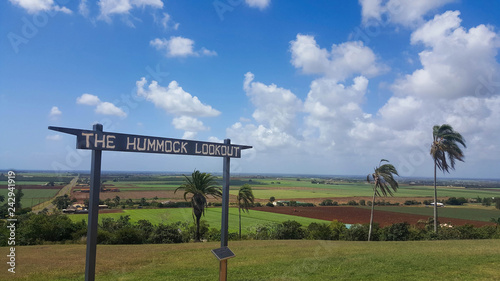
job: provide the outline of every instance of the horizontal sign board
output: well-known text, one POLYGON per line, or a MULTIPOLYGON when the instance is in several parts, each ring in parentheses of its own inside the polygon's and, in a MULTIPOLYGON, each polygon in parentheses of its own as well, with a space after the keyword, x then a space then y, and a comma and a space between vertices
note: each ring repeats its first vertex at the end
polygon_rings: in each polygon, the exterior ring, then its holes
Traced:
POLYGON ((49 126, 49 129, 52 130, 70 134, 77 136, 77 149, 107 150, 116 151, 151 153, 168 154, 194 155, 205 156, 222 157, 241 158, 241 150, 252 148, 251 146, 236 145, 188 140, 180 139, 163 138, 159 137, 125 134, 109 132, 86 130, 67 128, 49 126))
POLYGON ((220 248, 211 250, 211 251, 220 261, 231 258, 235 257, 235 254, 227 247, 222 247, 220 248))

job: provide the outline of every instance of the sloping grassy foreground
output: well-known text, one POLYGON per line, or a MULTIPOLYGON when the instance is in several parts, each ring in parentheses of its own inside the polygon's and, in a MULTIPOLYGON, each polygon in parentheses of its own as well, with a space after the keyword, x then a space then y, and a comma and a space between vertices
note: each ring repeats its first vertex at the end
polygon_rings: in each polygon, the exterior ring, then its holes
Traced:
MULTIPOLYGON (((229 246, 236 253, 236 258, 229 260, 228 269, 228 280, 426 280, 500 280, 500 240, 423 241, 413 242, 370 242, 309 241, 305 240, 282 241, 248 241, 230 242, 229 246)), ((97 252, 96 280, 218 280, 218 262, 209 250, 220 247, 218 243, 190 243, 186 244, 141 245, 98 245, 97 252)), ((46 245, 16 247, 17 266, 15 275, 7 272, 6 263, 2 265, 0 280, 84 280, 85 245, 46 245)), ((4 255, 8 249, 4 247, 0 251, 4 255)))

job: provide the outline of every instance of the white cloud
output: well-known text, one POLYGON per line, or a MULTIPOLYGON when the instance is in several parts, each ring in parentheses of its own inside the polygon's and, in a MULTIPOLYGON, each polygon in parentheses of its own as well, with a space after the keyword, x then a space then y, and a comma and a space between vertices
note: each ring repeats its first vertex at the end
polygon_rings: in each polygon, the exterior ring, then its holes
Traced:
POLYGON ((301 68, 304 73, 309 74, 322 74, 340 81, 350 77, 355 74, 361 74, 368 77, 375 76, 386 70, 386 66, 378 64, 376 56, 370 48, 365 46, 361 41, 356 41, 346 42, 338 45, 332 44, 331 52, 319 47, 313 36, 298 34, 296 40, 290 41, 290 50, 292 54, 292 64, 297 68, 301 68))
POLYGON ((358 0, 362 8, 362 21, 364 24, 381 21, 383 16, 385 16, 389 22, 406 26, 415 26, 423 22, 423 17, 430 12, 439 8, 449 3, 455 2, 457 0, 420 0, 416 1, 410 0, 358 0))
POLYGON ((216 55, 216 51, 211 51, 203 47, 200 51, 195 51, 194 46, 195 42, 191 39, 178 36, 173 36, 168 39, 161 39, 157 38, 150 41, 150 45, 154 47, 158 50, 165 51, 165 55, 168 57, 176 57, 199 56, 201 55, 206 56, 212 56, 216 55))
POLYGON ((173 21, 171 17, 168 13, 162 13, 162 17, 158 20, 156 20, 156 18, 155 16, 155 21, 156 21, 166 30, 169 29, 177 30, 180 24, 173 21))
POLYGON ((179 116, 181 117, 177 117, 172 120, 172 123, 176 129, 181 130, 195 132, 201 131, 208 130, 208 128, 204 126, 202 121, 201 121, 196 118, 188 116, 179 116))
POLYGON ((261 10, 262 10, 269 6, 271 0, 245 0, 245 3, 249 6, 254 8, 258 8, 261 10))
POLYGON ((152 81, 145 89, 147 82, 144 76, 141 80, 136 82, 137 88, 137 95, 144 97, 149 101, 156 105, 155 106, 163 109, 168 113, 176 115, 187 116, 212 117, 217 116, 221 113, 209 105, 203 104, 195 95, 194 97, 180 87, 176 81, 171 81, 167 87, 160 86, 156 81, 152 81))
POLYGON ((33 14, 44 11, 52 11, 50 10, 61 12, 68 14, 73 13, 68 8, 55 5, 53 0, 8 0, 13 4, 19 6, 27 11, 28 13, 33 14))
POLYGON ((50 113, 49 114, 50 117, 57 117, 61 115, 62 113, 57 106, 53 106, 51 109, 50 113))
POLYGON ((113 104, 109 102, 100 102, 102 103, 98 104, 95 110, 96 113, 106 115, 112 115, 120 117, 126 117, 127 115, 123 110, 117 107, 113 104))
POLYGON ((294 134, 292 125, 296 122, 296 114, 302 110, 302 102, 290 91, 286 89, 280 88, 273 84, 268 85, 258 82, 253 82, 255 76, 249 72, 245 74, 244 89, 253 104, 256 108, 252 116, 258 122, 265 125, 274 130, 278 130, 286 132, 290 134, 294 134))
POLYGON ((50 135, 46 136, 46 139, 49 140, 54 141, 58 141, 62 139, 61 135, 50 135))
POLYGON ((489 26, 481 25, 467 30, 460 26, 459 11, 449 11, 435 17, 412 33, 411 39, 412 45, 421 43, 427 48, 419 54, 422 68, 417 70, 394 83, 393 89, 397 95, 413 95, 417 97, 428 99, 445 98, 456 98, 476 95, 476 90, 483 84, 482 80, 486 80, 500 73, 500 66, 496 59, 500 40, 498 35, 489 26))
POLYGON ((163 9, 163 2, 160 0, 101 0, 97 3, 100 8, 100 14, 99 18, 103 19, 110 22, 110 16, 115 14, 120 15, 120 14, 124 15, 128 15, 132 9, 136 8, 140 8, 149 7, 157 9, 163 9))
POLYGON ((86 93, 83 94, 83 95, 77 98, 77 104, 81 104, 93 106, 93 105, 97 105, 102 102, 101 101, 97 96, 86 93))
POLYGON ((126 117, 127 115, 123 110, 117 107, 113 104, 109 102, 104 102, 100 100, 97 96, 86 93, 76 99, 77 104, 87 105, 92 106, 96 106, 95 112, 99 114, 108 115, 112 115, 120 117, 126 117))
POLYGON ((79 13, 85 17, 88 17, 89 15, 89 9, 87 5, 87 0, 81 0, 81 1, 78 7, 79 7, 79 13))

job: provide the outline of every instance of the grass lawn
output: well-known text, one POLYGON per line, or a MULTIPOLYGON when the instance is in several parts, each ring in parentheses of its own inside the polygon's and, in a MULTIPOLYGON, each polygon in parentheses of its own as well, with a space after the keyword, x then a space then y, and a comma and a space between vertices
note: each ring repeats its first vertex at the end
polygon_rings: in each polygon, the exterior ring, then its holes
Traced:
MULTIPOLYGON (((445 222, 445 218, 454 218, 471 220, 482 221, 490 221, 491 218, 496 218, 500 217, 500 210, 487 209, 473 208, 469 208, 466 206, 447 206, 443 208, 442 207, 438 208, 438 215, 440 222, 445 222)), ((423 215, 433 217, 433 207, 410 207, 388 206, 375 206, 375 211, 379 210, 383 211, 398 212, 403 213, 423 215)), ((363 207, 366 208, 371 208, 369 207, 363 207)))
MULTIPOLYGON (((500 240, 423 241, 407 242, 357 242, 335 241, 282 240, 280 241, 237 241, 228 243, 236 256, 228 261, 228 280, 419 280, 500 280, 500 240)), ((201 243, 146 245, 97 245, 96 280, 218 280, 219 263, 210 250, 220 247, 219 243, 201 243)), ((16 246, 16 274, 8 273, 5 263, 0 280, 46 280, 55 281, 84 279, 85 257, 85 245, 16 246)), ((7 253, 7 248, 0 248, 0 253, 7 253)))
MULTIPOLYGON (((99 214, 99 219, 109 217, 117 219, 121 216, 130 215, 132 223, 142 219, 149 220, 152 224, 167 223, 173 223, 178 221, 185 222, 183 221, 193 222, 192 213, 192 208, 166 208, 164 209, 125 209, 123 213, 107 213, 99 214)), ((271 213, 262 211, 250 210, 249 213, 242 212, 242 232, 246 233, 249 228, 261 224, 272 222, 280 223, 287 220, 294 220, 306 226, 313 222, 329 223, 327 221, 289 215, 271 213)), ((206 208, 205 216, 201 219, 207 221, 210 227, 221 228, 221 214, 222 208, 212 208, 206 208)), ((229 208, 229 232, 238 232, 238 208, 229 208)), ((87 214, 68 215, 74 221, 87 220, 88 216, 87 214)))

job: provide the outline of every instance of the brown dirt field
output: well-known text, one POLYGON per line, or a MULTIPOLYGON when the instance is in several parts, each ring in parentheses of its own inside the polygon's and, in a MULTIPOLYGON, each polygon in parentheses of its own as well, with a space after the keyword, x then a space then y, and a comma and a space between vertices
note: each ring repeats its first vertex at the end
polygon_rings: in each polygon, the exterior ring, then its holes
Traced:
MULTIPOLYGON (((180 192, 175 193, 171 190, 165 191, 132 191, 110 192, 100 192, 99 196, 102 201, 109 198, 112 199, 118 196, 123 200, 130 199, 140 199, 144 197, 149 200, 156 196, 159 198, 158 201, 184 201, 183 192, 179 191, 180 192)), ((88 199, 91 193, 73 192, 72 197, 76 198, 78 202, 83 202, 83 200, 88 199)), ((222 202, 222 199, 214 199, 213 197, 209 197, 208 202, 222 202)), ((230 202, 236 202, 236 196, 230 195, 230 202)))
MULTIPOLYGON (((317 207, 260 207, 252 208, 252 210, 256 210, 304 217, 320 219, 330 221, 335 219, 346 224, 365 224, 370 222, 370 209, 366 209, 354 207, 334 206, 335 207, 319 206, 317 207)), ((401 213, 384 211, 377 211, 375 208, 374 217, 374 222, 379 223, 381 227, 387 226, 395 223, 406 222, 414 226, 420 220, 427 220, 428 216, 401 213)), ((442 217, 438 220, 442 223, 450 223, 453 225, 458 225, 471 224, 477 227, 487 225, 492 225, 492 223, 486 222, 468 220, 442 217)))

